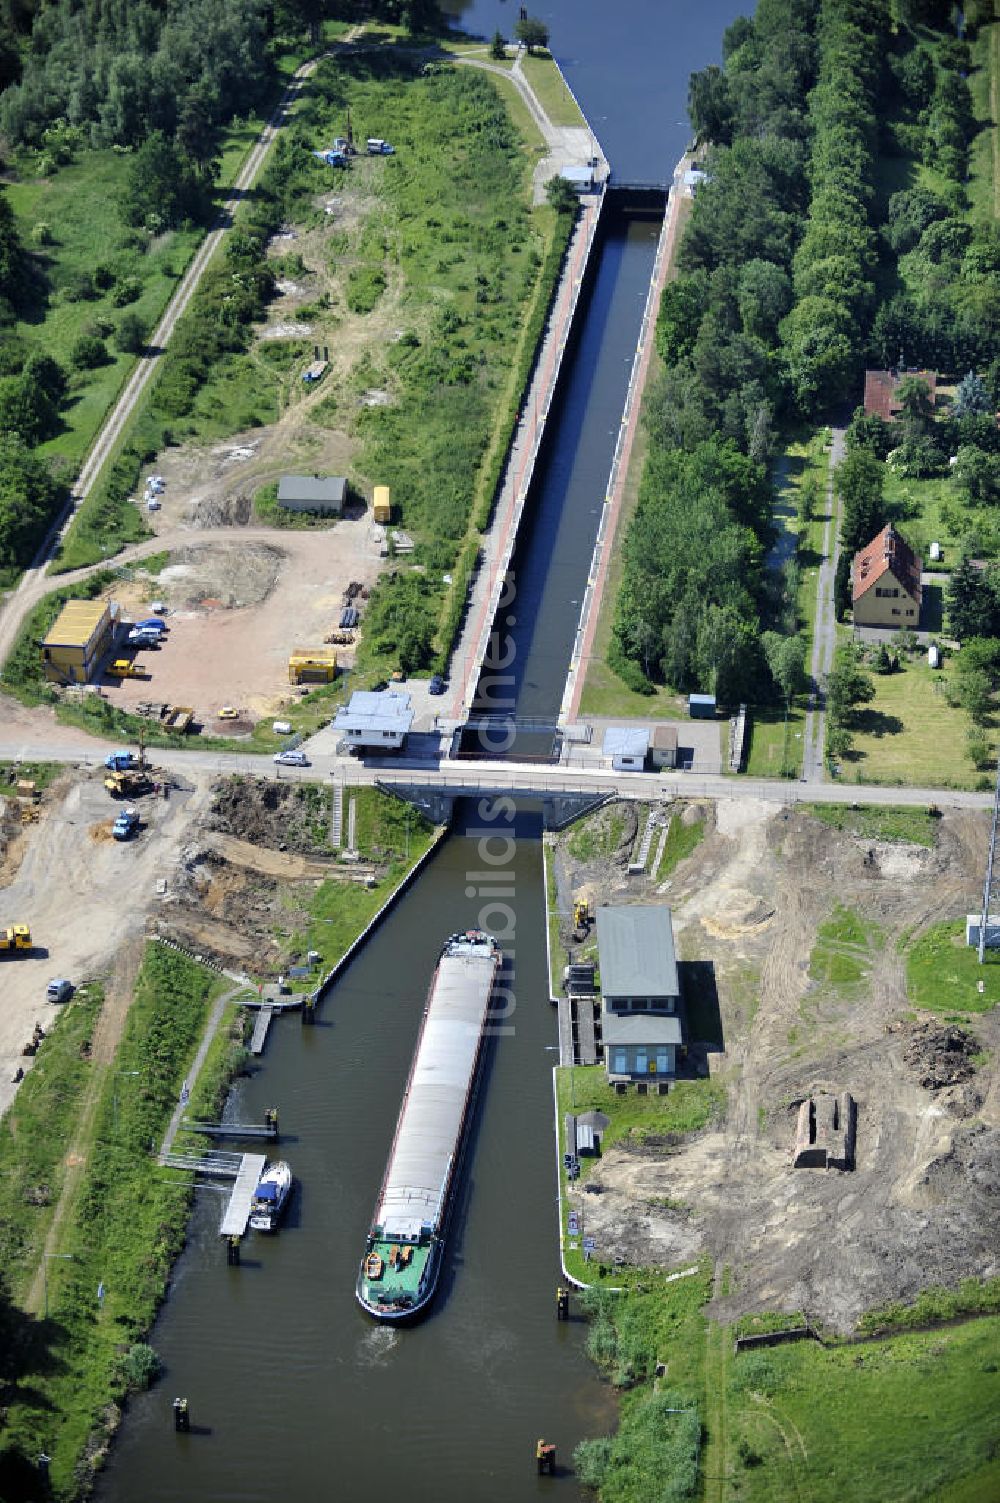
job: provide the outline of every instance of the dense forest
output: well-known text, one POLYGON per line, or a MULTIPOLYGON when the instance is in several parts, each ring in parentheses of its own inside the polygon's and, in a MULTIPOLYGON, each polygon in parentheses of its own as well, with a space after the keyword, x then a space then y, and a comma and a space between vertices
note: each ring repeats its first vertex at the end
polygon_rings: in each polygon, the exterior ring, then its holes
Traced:
MULTIPOLYGON (((952 33, 952 7, 937 0, 902 0, 891 15, 888 0, 761 0, 753 20, 740 18, 725 33, 722 65, 692 76, 688 111, 705 160, 679 257, 679 276, 665 289, 656 336, 663 368, 646 406, 650 450, 638 507, 625 541, 625 568, 609 662, 631 687, 713 688, 723 701, 788 697, 803 685, 804 646, 798 633, 796 564, 777 579, 762 567, 771 538, 769 469, 779 433, 791 423, 815 423, 858 402, 865 365, 928 364, 953 373, 981 370, 947 429, 916 408, 905 414, 902 435, 914 473, 934 473, 961 446, 957 482, 969 486, 985 501, 997 484, 996 427, 983 415, 1000 394, 1000 235, 995 224, 970 224, 965 183, 975 122, 967 75, 969 44, 952 33), (886 156, 917 158, 937 187, 914 185, 887 195, 876 169, 886 156)), ((848 437, 879 464, 892 446, 879 425, 859 418, 848 437)), ((884 512, 869 485, 864 515, 853 522, 863 531, 884 512)), ((979 14, 973 3, 965 19, 974 28, 979 14)))

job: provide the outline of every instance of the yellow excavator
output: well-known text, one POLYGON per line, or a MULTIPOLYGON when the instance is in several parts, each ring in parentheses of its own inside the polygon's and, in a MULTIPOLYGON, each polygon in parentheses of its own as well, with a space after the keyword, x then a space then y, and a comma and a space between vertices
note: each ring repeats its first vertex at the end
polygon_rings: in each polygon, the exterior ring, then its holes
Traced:
POLYGON ((574 935, 578 941, 586 936, 589 932, 592 922, 589 903, 584 899, 575 899, 573 905, 573 913, 574 935))

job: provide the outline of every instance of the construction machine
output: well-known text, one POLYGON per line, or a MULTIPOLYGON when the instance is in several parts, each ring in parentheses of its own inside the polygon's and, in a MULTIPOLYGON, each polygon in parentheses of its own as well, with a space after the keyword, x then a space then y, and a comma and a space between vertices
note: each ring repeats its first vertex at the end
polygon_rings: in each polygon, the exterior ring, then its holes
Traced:
POLYGON ((16 924, 0 930, 0 954, 6 955, 29 952, 33 949, 32 939, 30 929, 26 924, 16 924))
POLYGON ((584 899, 575 899, 573 905, 573 919, 574 929, 578 938, 585 937, 589 932, 592 922, 589 903, 584 899))
POLYGON ((104 784, 112 798, 131 798, 138 797, 152 790, 153 784, 144 768, 138 767, 108 773, 104 780, 104 784))

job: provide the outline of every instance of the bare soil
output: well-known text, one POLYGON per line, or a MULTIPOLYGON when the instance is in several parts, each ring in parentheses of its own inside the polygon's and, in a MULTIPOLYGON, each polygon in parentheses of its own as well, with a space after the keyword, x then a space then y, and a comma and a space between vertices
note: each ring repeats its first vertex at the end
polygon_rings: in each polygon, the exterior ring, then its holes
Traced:
MULTIPOLYGON (((199 722, 218 732, 217 711, 223 704, 237 707, 248 724, 279 711, 295 693, 288 680, 288 657, 296 648, 318 646, 338 627, 345 589, 353 579, 370 589, 383 565, 367 521, 345 520, 332 530, 315 533, 255 529, 220 537, 175 531, 169 538, 178 545, 157 578, 115 584, 107 594, 137 612, 155 596, 167 603, 169 632, 157 649, 143 649, 136 655, 146 676, 121 680, 106 678, 100 687, 109 701, 130 710, 146 700, 192 706, 199 722)), ((338 646, 338 662, 345 668, 354 664, 354 646, 338 646)))
MULTIPOLYGON (((988 817, 958 810, 941 818, 936 849, 862 840, 833 830, 804 813, 733 800, 718 803, 705 841, 673 873, 663 897, 671 903, 680 956, 714 964, 724 1046, 692 1048, 690 1063, 724 1079, 730 1092, 724 1121, 656 1148, 613 1147, 591 1177, 593 1188, 574 1192, 602 1256, 673 1267, 705 1254, 732 1273, 732 1294, 715 1302, 716 1313, 730 1320, 753 1309, 800 1310, 835 1329, 850 1329, 865 1309, 970 1275, 992 1276, 1000 1271, 995 1232, 1000 1205, 1000 1018, 995 1011, 960 1022, 915 1013, 906 997, 904 945, 928 923, 962 916, 974 902, 988 837, 988 817), (858 1104, 857 1165, 853 1172, 790 1168, 798 1104, 816 1089, 852 1092, 858 1104), (820 983, 808 974, 817 931, 841 904, 876 929, 856 983, 820 983)), ((563 836, 558 847, 560 893, 588 887, 592 901, 656 900, 648 880, 627 878, 616 860, 575 868, 563 836)))

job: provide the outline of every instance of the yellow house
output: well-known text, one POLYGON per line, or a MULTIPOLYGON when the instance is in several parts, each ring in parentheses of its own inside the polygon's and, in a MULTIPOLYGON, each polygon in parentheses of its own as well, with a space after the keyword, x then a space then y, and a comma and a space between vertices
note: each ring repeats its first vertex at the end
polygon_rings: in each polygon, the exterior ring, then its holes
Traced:
POLYGON ((374 486, 373 495, 373 518, 376 523, 387 525, 391 522, 392 518, 391 496, 390 487, 383 485, 374 486))
POLYGON ((289 681, 293 684, 301 684, 307 682, 329 683, 335 679, 337 672, 337 654, 330 647, 320 647, 296 650, 289 658, 289 681))
POLYGON ((855 626, 874 626, 916 629, 919 622, 922 596, 921 561, 889 523, 869 545, 856 554, 853 563, 853 618, 855 626))
POLYGON ((97 674, 101 661, 112 642, 118 607, 110 602, 99 600, 71 600, 66 603, 41 645, 44 675, 49 681, 66 684, 90 682, 97 674))

